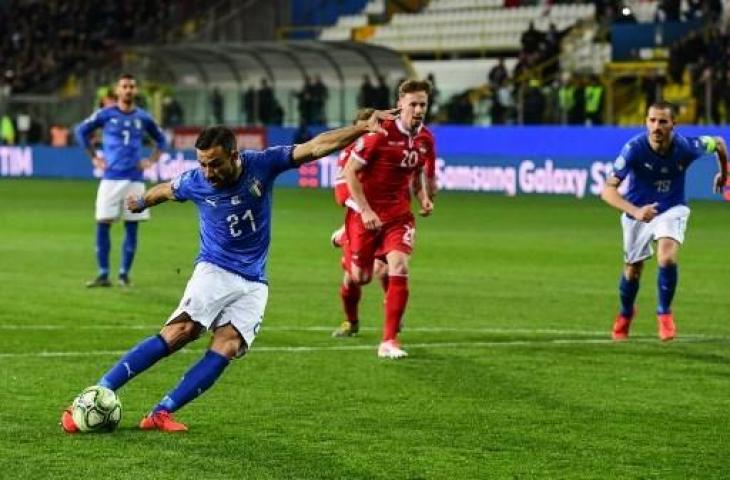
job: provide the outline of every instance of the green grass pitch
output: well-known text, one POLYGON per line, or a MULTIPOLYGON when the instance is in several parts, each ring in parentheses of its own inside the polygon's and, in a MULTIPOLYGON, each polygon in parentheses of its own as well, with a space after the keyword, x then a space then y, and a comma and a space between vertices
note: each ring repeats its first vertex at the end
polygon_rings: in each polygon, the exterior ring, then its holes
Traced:
MULTIPOLYGON (((402 340, 411 357, 398 362, 379 360, 375 353, 382 323, 382 294, 378 284, 365 288, 361 316, 364 330, 357 339, 331 339, 330 332, 341 320, 338 287, 341 276, 338 253, 329 244, 329 234, 343 218, 329 192, 280 189, 275 193, 273 239, 269 262, 270 296, 263 328, 247 359, 233 363, 213 388, 177 414, 192 430, 182 435, 138 431, 136 423, 180 377, 207 345, 207 338, 155 366, 119 391, 125 409, 120 429, 111 434, 66 436, 58 426, 60 410, 142 337, 155 333, 179 301, 197 250, 197 217, 192 204, 157 206, 151 222, 142 226, 131 289, 86 290, 82 284, 94 275, 93 182, 0 179, 0 478, 161 478, 526 479, 727 478, 730 473, 730 259, 730 204, 694 202, 686 243, 680 254, 680 282, 674 306, 679 339, 664 345, 655 337, 655 263, 647 264, 638 301, 639 313, 629 343, 614 344, 607 340, 617 305, 617 286, 621 264, 619 215, 599 201, 541 197, 504 198, 497 196, 445 193, 438 197, 434 217, 418 220, 418 242, 411 270, 411 293, 402 340)), ((113 227, 112 268, 118 267, 122 228, 113 227)))

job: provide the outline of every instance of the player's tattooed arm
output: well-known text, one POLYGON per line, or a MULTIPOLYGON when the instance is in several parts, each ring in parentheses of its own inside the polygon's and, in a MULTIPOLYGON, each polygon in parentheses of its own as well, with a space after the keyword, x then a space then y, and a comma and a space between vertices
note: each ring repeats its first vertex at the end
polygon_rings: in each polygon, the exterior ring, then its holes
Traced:
POLYGON ((126 198, 126 205, 129 210, 134 213, 138 213, 148 208, 170 200, 174 199, 174 193, 170 182, 166 182, 155 185, 142 195, 135 196, 131 195, 126 198))
POLYGON ((716 193, 722 193, 727 183, 728 173, 728 156, 726 143, 722 137, 715 137, 718 166, 718 172, 714 179, 713 188, 716 193))

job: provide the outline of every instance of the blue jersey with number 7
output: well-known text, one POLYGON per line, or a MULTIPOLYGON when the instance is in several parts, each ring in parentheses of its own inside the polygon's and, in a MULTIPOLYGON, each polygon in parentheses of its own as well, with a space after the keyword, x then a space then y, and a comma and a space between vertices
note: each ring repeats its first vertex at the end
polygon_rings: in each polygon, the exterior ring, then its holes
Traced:
POLYGON ((87 149, 90 148, 89 136, 95 129, 102 128, 102 149, 106 166, 103 179, 143 181, 143 172, 139 167, 139 163, 142 159, 142 148, 145 134, 151 135, 158 149, 163 149, 165 145, 165 139, 163 133, 148 113, 140 108, 135 108, 128 112, 124 112, 115 105, 98 110, 76 127, 75 132, 77 143, 87 149))

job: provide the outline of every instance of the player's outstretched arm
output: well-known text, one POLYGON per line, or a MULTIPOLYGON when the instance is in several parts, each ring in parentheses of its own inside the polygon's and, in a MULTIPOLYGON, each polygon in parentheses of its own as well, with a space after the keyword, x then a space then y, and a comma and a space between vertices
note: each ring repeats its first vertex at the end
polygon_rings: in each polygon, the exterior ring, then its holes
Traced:
POLYGON ((170 200, 174 199, 174 195, 170 182, 158 184, 149 189, 142 195, 135 196, 131 195, 126 198, 126 205, 129 210, 134 213, 138 213, 148 208, 170 200))
POLYGON ((608 178, 604 187, 601 193, 602 200, 611 206, 628 214, 640 221, 648 222, 652 220, 658 213, 656 209, 658 203, 654 203, 639 207, 628 201, 618 192, 618 188, 621 182, 619 178, 613 176, 608 178))
POLYGON ((726 143, 722 137, 715 137, 717 158, 718 162, 718 170, 719 170, 714 179, 713 189, 717 193, 723 193, 727 180, 728 156, 726 143))
POLYGON ((383 111, 374 111, 366 124, 353 125, 333 130, 319 134, 307 142, 297 145, 294 149, 292 155, 292 160, 295 165, 300 165, 304 163, 318 159, 345 147, 364 134, 371 132, 384 132, 380 124, 383 120, 394 119, 398 109, 383 111))

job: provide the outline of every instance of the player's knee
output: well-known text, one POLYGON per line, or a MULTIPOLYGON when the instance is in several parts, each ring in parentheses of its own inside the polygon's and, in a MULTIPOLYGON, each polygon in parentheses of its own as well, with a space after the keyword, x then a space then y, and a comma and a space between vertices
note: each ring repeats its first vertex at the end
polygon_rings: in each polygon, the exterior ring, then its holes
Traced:
POLYGON ((362 270, 358 268, 353 268, 349 275, 352 282, 358 285, 364 285, 370 282, 372 278, 372 273, 365 270, 362 270))
POLYGON ((676 255, 670 254, 666 254, 662 255, 657 255, 657 260, 658 266, 663 268, 670 267, 677 264, 677 260, 676 255))
POLYGON ((210 349, 224 356, 230 360, 242 357, 247 353, 248 347, 244 339, 236 333, 230 334, 229 333, 221 334, 216 333, 213 338, 211 344, 210 349))
POLYGON ((624 271, 624 275, 627 280, 636 281, 640 279, 643 268, 643 263, 636 263, 634 264, 626 264, 624 271))
POLYGON ((172 351, 178 350, 188 343, 196 339, 200 334, 201 330, 201 326, 193 321, 185 312, 163 328, 160 334, 172 351))
POLYGON ((388 272, 388 266, 385 262, 376 261, 374 266, 373 275, 375 277, 382 277, 382 276, 387 274, 388 272))

